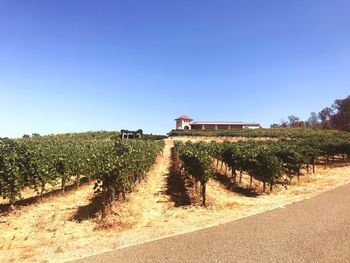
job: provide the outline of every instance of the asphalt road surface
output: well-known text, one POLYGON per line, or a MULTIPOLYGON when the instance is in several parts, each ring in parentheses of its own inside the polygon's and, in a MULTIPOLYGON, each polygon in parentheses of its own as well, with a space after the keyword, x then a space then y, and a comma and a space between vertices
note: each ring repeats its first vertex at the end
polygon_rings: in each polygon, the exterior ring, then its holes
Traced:
POLYGON ((222 225, 198 231, 109 252, 81 259, 77 262, 166 262, 345 262, 350 263, 350 184, 349 184, 312 198, 270 211, 222 225))

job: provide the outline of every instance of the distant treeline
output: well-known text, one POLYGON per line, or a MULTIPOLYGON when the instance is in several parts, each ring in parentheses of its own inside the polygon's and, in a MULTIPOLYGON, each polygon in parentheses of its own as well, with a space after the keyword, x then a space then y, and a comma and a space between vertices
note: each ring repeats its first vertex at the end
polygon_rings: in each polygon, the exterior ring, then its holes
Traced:
POLYGON ((300 120, 300 118, 294 115, 287 116, 287 120, 284 119, 283 118, 279 124, 273 124, 269 127, 274 128, 306 128, 313 127, 327 129, 334 129, 344 131, 350 131, 350 96, 346 97, 348 98, 335 100, 334 104, 330 107, 326 107, 319 112, 311 112, 309 117, 306 121, 300 120))

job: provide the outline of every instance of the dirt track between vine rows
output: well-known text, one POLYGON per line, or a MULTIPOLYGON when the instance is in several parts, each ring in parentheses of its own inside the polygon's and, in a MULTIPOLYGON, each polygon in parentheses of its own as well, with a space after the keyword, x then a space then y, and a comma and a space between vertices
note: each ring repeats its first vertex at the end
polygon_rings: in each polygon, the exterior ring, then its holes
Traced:
POLYGON ((337 188, 315 197, 267 212, 218 226, 194 232, 152 242, 81 259, 75 262, 205 262, 350 262, 350 184, 337 188))

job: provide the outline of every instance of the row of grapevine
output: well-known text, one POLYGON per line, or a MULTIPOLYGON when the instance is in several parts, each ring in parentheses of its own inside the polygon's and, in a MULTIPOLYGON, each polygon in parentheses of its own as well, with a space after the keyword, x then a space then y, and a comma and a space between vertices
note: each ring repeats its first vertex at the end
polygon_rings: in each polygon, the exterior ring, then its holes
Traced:
POLYGON ((64 191, 66 182, 75 177, 78 185, 81 174, 90 177, 94 177, 93 168, 90 162, 93 152, 90 150, 93 143, 82 140, 67 139, 63 140, 58 138, 43 137, 39 138, 14 140, 8 139, 0 139, 0 193, 3 198, 7 199, 12 203, 21 197, 21 192, 24 187, 28 187, 35 190, 41 197, 46 190, 47 185, 55 186, 60 182, 62 191, 64 191))
MULTIPOLYGON (((47 185, 55 186, 60 184, 63 192, 65 190, 67 182, 74 179, 78 187, 81 175, 90 179, 98 179, 98 183, 95 188, 96 192, 101 188, 111 199, 112 193, 125 192, 131 190, 135 182, 143 177, 145 173, 154 162, 157 155, 164 146, 164 141, 143 141, 95 140, 73 137, 46 136, 37 138, 12 140, 6 138, 0 139, 0 195, 5 199, 12 203, 21 198, 21 192, 24 187, 28 187, 35 190, 41 197, 46 190, 47 185)), ((105 199, 102 208, 104 209, 106 203, 105 199)))
POLYGON ((2 197, 10 200, 10 202, 14 202, 15 199, 20 196, 20 192, 22 187, 22 182, 23 180, 21 176, 20 169, 20 150, 17 143, 13 140, 5 138, 6 139, 0 139, 0 193, 2 197))
MULTIPOLYGON (((232 177, 235 182, 238 170, 240 173, 240 182, 241 180, 243 171, 248 173, 251 177, 263 182, 263 187, 265 191, 266 183, 269 183, 271 192, 275 180, 280 180, 282 177, 291 179, 295 173, 299 177, 302 166, 305 166, 308 170, 311 165, 314 173, 315 164, 320 157, 328 161, 331 157, 334 161, 335 156, 350 156, 350 141, 337 138, 330 139, 318 138, 313 139, 266 141, 241 141, 233 143, 227 142, 219 143, 215 142, 211 142, 208 146, 210 154, 216 160, 226 164, 232 172, 232 177)), ((328 162, 324 161, 325 165, 328 162)), ((289 182, 284 180, 285 183, 289 182)))
POLYGON ((183 165, 182 167, 188 175, 192 176, 195 183, 200 182, 201 186, 202 203, 205 207, 206 203, 206 184, 208 180, 212 177, 213 171, 212 164, 212 160, 209 154, 208 148, 205 143, 193 143, 189 142, 185 143, 179 142, 175 142, 175 153, 177 154, 183 165))
POLYGON ((136 183, 142 180, 150 168, 154 163, 158 154, 161 152, 164 147, 164 141, 148 141, 139 140, 123 141, 117 140, 112 147, 106 146, 109 142, 102 142, 99 146, 98 155, 96 165, 96 175, 97 181, 94 188, 96 192, 102 192, 102 205, 101 209, 102 213, 102 218, 104 218, 106 214, 106 207, 111 204, 114 199, 120 194, 122 194, 125 200, 125 193, 132 190, 136 183))

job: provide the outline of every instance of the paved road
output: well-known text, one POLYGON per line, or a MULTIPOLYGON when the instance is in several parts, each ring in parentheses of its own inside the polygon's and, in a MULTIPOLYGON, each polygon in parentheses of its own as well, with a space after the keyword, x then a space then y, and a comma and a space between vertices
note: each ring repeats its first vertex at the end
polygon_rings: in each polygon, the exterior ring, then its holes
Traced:
POLYGON ((78 262, 183 262, 346 262, 350 263, 350 184, 348 184, 313 198, 267 212, 215 227, 127 248, 106 253, 82 259, 78 262))

